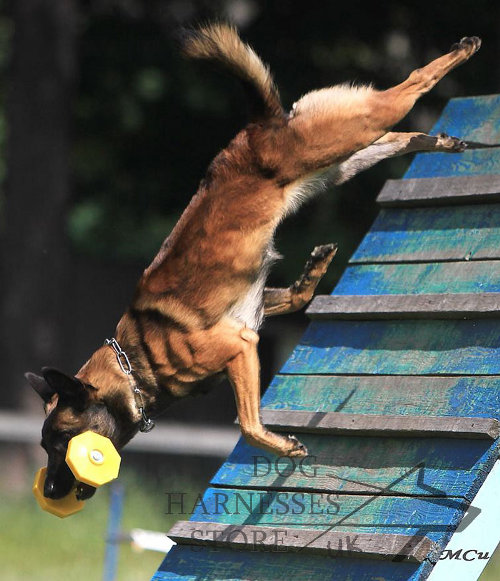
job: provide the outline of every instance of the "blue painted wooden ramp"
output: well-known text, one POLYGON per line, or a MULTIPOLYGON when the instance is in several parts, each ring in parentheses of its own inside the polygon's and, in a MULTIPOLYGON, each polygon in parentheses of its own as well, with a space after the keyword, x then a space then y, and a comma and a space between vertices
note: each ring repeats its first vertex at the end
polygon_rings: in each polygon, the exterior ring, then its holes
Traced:
MULTIPOLYGON (((263 397, 263 419, 270 425, 298 425, 293 418, 310 418, 300 428, 290 427, 307 446, 311 455, 302 465, 274 457, 241 441, 215 475, 192 515, 192 542, 180 526, 173 533, 182 543, 172 549, 154 576, 154 581, 207 579, 244 580, 423 580, 429 576, 471 502, 477 495, 499 455, 498 431, 486 432, 481 426, 500 417, 500 281, 500 147, 471 149, 461 154, 417 154, 404 179, 386 185, 379 199, 384 206, 331 296, 311 305, 311 325, 263 397), (407 538, 417 539, 423 549, 398 552, 394 550, 407 538), (296 548, 305 531, 317 532, 315 539, 296 548), (226 532, 216 544, 209 525, 226 532), (230 532, 240 536, 240 542, 224 542, 230 532), (266 530, 274 541, 263 546, 266 530), (358 304, 369 306, 362 312, 355 311, 358 304), (454 425, 448 434, 438 427, 454 425), (481 308, 487 298, 492 308, 481 308)), ((434 130, 488 144, 500 143, 500 95, 450 100, 434 130)), ((486 561, 485 554, 476 551, 475 556, 486 561)))

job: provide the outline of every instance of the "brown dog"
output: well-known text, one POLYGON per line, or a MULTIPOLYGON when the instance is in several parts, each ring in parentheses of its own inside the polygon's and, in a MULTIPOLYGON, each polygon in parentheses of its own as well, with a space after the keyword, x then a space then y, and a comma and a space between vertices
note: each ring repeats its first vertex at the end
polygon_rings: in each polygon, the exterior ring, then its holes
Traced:
MULTIPOLYGON (((109 437, 119 450, 140 430, 147 431, 153 426, 151 420, 175 399, 192 394, 203 379, 225 372, 234 388, 241 431, 249 443, 280 455, 301 456, 308 452, 295 437, 279 435, 266 430, 259 419, 259 387, 258 330, 264 316, 294 311, 310 300, 315 287, 336 251, 332 245, 315 250, 301 280, 288 289, 265 289, 265 280, 275 256, 272 237, 279 222, 305 199, 329 183, 341 183, 384 158, 412 151, 462 152, 466 144, 443 134, 435 137, 419 133, 391 133, 388 129, 406 115, 419 97, 430 90, 446 73, 465 61, 480 48, 478 37, 464 38, 447 54, 411 74, 406 81, 386 91, 342 85, 311 92, 300 99, 288 115, 283 109, 269 71, 251 48, 242 43, 233 27, 214 25, 186 33, 183 50, 190 57, 216 61, 232 71, 244 84, 251 102, 252 120, 214 160, 193 199, 139 282, 132 303, 117 325, 114 339, 98 349, 73 378, 53 369, 44 369, 43 378, 27 373, 29 381, 45 401, 47 416, 42 432, 42 445, 49 454, 45 495, 56 499, 68 493, 75 480, 63 460, 69 438, 88 429, 109 437)), ((93 488, 80 484, 78 494, 82 499, 91 495, 93 488)))

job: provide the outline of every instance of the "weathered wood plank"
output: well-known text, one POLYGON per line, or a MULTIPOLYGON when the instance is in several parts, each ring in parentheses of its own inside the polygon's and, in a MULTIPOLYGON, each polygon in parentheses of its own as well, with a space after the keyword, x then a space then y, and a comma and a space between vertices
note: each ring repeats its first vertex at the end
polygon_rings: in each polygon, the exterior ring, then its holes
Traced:
POLYGON ((492 144, 500 144, 500 94, 453 98, 446 105, 438 120, 432 129, 433 134, 443 132, 460 137, 467 140, 492 144))
POLYGON ((402 534, 427 537, 441 548, 450 538, 468 506, 465 500, 453 497, 445 498, 400 496, 396 494, 392 496, 375 494, 335 494, 327 492, 308 492, 300 489, 272 490, 265 488, 249 488, 209 487, 191 510, 190 520, 241 526, 246 525, 268 527, 269 532, 281 527, 299 530, 306 528, 317 532, 334 531, 349 535, 352 542, 355 535, 362 533, 402 534))
POLYGON ((329 530, 322 532, 306 528, 296 529, 281 527, 276 531, 270 531, 268 527, 245 525, 224 524, 204 521, 179 521, 168 531, 167 536, 178 544, 197 545, 211 545, 217 547, 232 547, 252 551, 270 551, 275 552, 280 549, 305 554, 322 554, 334 556, 345 556, 415 562, 421 563, 436 550, 436 544, 424 536, 384 533, 358 533, 354 542, 347 545, 345 533, 329 530))
POLYGON ((407 416, 368 414, 350 414, 342 412, 329 412, 286 410, 273 410, 263 409, 261 412, 262 422, 275 431, 288 431, 292 429, 299 433, 313 433, 347 435, 356 435, 398 437, 432 437, 453 438, 496 439, 499 435, 499 421, 493 418, 483 418, 424 416, 415 416, 411 418, 407 416))
MULTIPOLYGON (((431 134, 443 132, 471 141, 489 144, 500 144, 500 100, 499 95, 484 96, 453 99, 449 101, 438 121, 432 129, 431 134)), ((429 153, 417 154, 413 160, 405 176, 407 178, 422 178, 429 177, 491 174, 500 173, 500 149, 486 149, 484 150, 469 150, 459 154, 429 153)))
POLYGON ((459 154, 437 153, 421 153, 416 155, 404 177, 409 178, 447 177, 474 176, 493 174, 500 174, 500 147, 494 147, 483 149, 470 149, 459 154))
POLYGON ((295 489, 344 493, 393 495, 400 494, 427 496, 454 496, 472 499, 498 455, 498 441, 491 443, 485 440, 454 440, 442 438, 401 438, 323 435, 302 433, 299 440, 307 447, 310 455, 304 463, 288 458, 278 458, 270 453, 252 447, 241 439, 225 463, 212 480, 212 484, 220 486, 233 486, 254 488, 295 489))
POLYGON ((354 375, 373 374, 402 375, 500 375, 500 335, 498 331, 498 323, 494 320, 403 320, 399 321, 313 321, 308 328, 282 369, 283 374, 350 374, 354 375))
POLYGON ((433 565, 426 561, 422 564, 406 562, 377 561, 344 557, 322 556, 292 553, 283 551, 272 553, 239 551, 232 549, 217 549, 202 547, 176 546, 171 550, 151 581, 218 581, 222 580, 233 581, 303 581, 309 579, 315 579, 323 581, 340 581, 416 581, 425 578, 433 565))
POLYGON ((376 200, 382 207, 410 207, 430 205, 442 205, 454 203, 464 204, 500 201, 500 174, 488 175, 452 177, 444 178, 424 178, 393 180, 387 180, 376 200))
MULTIPOLYGON (((471 377, 378 376, 298 376, 276 375, 262 398, 262 409, 317 411, 326 413, 340 411, 351 414, 398 414, 406 416, 421 415, 488 417, 500 418, 500 377, 491 376, 471 377)), ((407 417, 408 422, 412 421, 412 417, 407 417)))
POLYGON ((387 209, 381 211, 369 231, 352 257, 349 263, 386 262, 419 262, 443 260, 465 260, 500 259, 500 204, 495 204, 462 206, 441 208, 387 209))
POLYGON ((443 319, 456 318, 467 319, 500 317, 500 293, 461 293, 457 294, 431 294, 409 295, 405 294, 371 295, 317 295, 307 309, 306 313, 310 318, 323 320, 342 319, 370 320, 377 319, 414 319, 419 318, 443 319))
POLYGON ((421 263, 367 264, 348 267, 342 276, 334 291, 335 295, 363 295, 396 294, 477 293, 500 292, 500 260, 493 261, 470 261, 431 263, 421 263))

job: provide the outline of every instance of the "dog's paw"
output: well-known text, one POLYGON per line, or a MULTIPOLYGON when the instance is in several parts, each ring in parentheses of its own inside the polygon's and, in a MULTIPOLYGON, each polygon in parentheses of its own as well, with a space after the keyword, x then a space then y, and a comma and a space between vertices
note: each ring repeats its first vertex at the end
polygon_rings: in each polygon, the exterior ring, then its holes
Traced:
POLYGON ((326 271, 333 258, 336 254, 339 245, 331 243, 315 247, 311 253, 309 258, 305 266, 303 275, 299 281, 295 284, 299 286, 305 282, 309 282, 311 278, 319 279, 326 271))
POLYGON ((286 452, 285 456, 296 457, 304 457, 308 455, 308 450, 296 437, 292 435, 288 435, 287 438, 288 441, 291 445, 286 452))
POLYGON ((469 57, 478 51, 481 45, 481 38, 474 36, 472 37, 465 37, 460 40, 460 42, 453 44, 450 50, 451 52, 458 51, 465 51, 469 57))
POLYGON ((329 255, 333 258, 339 246, 335 243, 323 244, 325 245, 316 246, 311 253, 311 258, 314 260, 320 261, 327 258, 329 255))
POLYGON ((449 136, 445 133, 440 133, 437 135, 438 141, 437 145, 442 151, 451 152, 463 152, 467 147, 466 142, 456 137, 449 136))

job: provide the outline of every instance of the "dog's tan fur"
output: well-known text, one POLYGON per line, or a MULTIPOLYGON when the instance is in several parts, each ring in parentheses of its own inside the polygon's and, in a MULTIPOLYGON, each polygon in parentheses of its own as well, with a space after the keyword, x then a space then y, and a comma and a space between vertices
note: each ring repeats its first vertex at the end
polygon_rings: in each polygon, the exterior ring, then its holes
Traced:
MULTIPOLYGON (((217 61, 236 74, 247 88, 253 104, 251 121, 213 161, 198 191, 139 282, 132 304, 117 326, 115 337, 131 359, 135 380, 143 392, 148 413, 157 414, 174 398, 191 394, 197 382, 217 373, 226 373, 234 388, 242 434, 252 444, 280 455, 301 456, 307 451, 296 439, 265 430, 259 419, 259 361, 257 353, 258 329, 264 315, 278 314, 299 308, 310 299, 315 286, 336 251, 332 245, 317 251, 301 280, 288 289, 264 289, 266 277, 274 257, 273 235, 282 218, 326 183, 341 183, 383 158, 415 150, 462 152, 464 143, 444 135, 433 137, 421 133, 404 134, 389 132, 390 128, 407 114, 419 97, 431 89, 445 74, 477 52, 481 41, 475 37, 463 40, 450 52, 411 74, 405 82, 385 91, 344 85, 312 92, 299 99, 289 115, 283 111, 276 88, 268 70, 254 52, 240 40, 234 28, 224 25, 210 25, 186 35, 183 51, 190 57, 217 61)), ((116 415, 118 409, 136 428, 140 420, 127 377, 121 372, 111 348, 104 346, 96 351, 75 377, 91 389, 88 401, 104 403, 116 415)), ((134 434, 134 429, 119 444, 134 434)))

